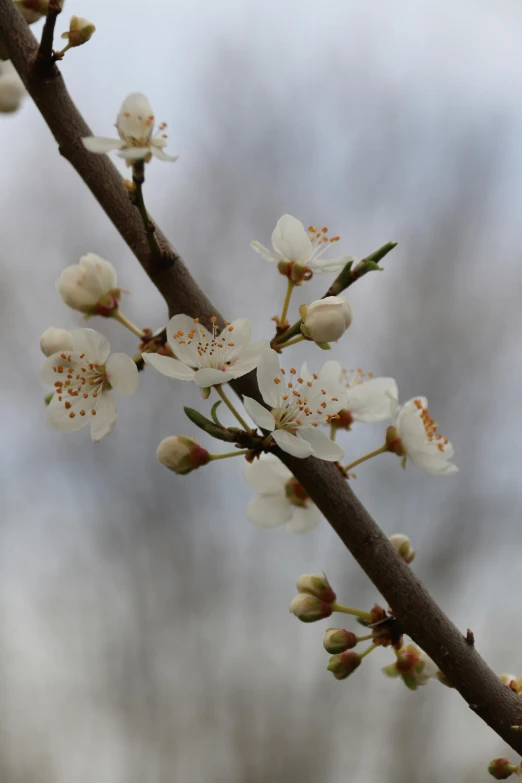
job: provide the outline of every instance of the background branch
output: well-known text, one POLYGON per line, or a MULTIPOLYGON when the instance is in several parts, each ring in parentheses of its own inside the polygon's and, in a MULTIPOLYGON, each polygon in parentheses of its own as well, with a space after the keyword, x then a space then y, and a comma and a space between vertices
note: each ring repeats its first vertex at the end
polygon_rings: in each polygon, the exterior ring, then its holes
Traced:
MULTIPOLYGON (((393 609, 405 631, 432 657, 474 711, 522 756, 522 734, 511 731, 510 726, 522 723, 522 701, 503 684, 437 605, 409 567, 399 558, 383 533, 353 493, 349 484, 334 466, 316 459, 298 460, 280 452, 281 457, 302 484, 371 580, 393 609)), ((120 174, 107 157, 90 154, 83 147, 80 137, 92 134, 67 92, 57 68, 44 78, 36 66, 38 43, 11 0, 0 0, 0 38, 56 140, 61 153, 76 169, 167 302, 170 315, 183 312, 208 320, 217 311, 191 277, 179 256, 157 228, 156 235, 164 256, 169 259, 169 266, 158 265, 152 257, 139 213, 130 202, 120 174)), ((233 383, 236 391, 260 399, 254 378, 252 374, 233 383)))

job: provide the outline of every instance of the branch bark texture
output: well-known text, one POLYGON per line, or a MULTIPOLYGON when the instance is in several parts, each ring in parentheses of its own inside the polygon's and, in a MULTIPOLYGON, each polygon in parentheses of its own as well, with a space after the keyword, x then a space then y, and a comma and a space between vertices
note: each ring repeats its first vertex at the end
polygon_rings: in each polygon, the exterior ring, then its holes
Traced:
MULTIPOLYGON (((440 608, 417 577, 396 553, 387 538, 355 495, 349 483, 332 464, 313 458, 301 460, 279 451, 279 456, 302 484, 367 575, 392 608, 405 632, 433 659, 473 710, 508 744, 522 757, 522 732, 515 732, 509 727, 522 724, 522 700, 507 688, 440 608)), ((107 157, 88 153, 80 142, 82 137, 92 135, 89 128, 70 97, 56 65, 44 76, 37 66, 38 43, 11 0, 0 0, 0 39, 54 137, 61 153, 76 170, 165 299, 170 315, 186 313, 207 322, 212 315, 220 316, 207 297, 194 281, 179 255, 158 228, 156 232, 164 260, 159 266, 152 256, 140 215, 130 201, 120 173, 107 157)), ((233 387, 239 395, 246 394, 261 401, 253 373, 234 382, 233 387)))

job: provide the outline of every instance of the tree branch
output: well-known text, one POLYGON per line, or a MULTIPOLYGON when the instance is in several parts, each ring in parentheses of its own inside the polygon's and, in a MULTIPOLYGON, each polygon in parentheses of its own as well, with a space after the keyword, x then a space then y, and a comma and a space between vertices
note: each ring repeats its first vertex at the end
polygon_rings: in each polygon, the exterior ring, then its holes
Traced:
MULTIPOLYGON (((365 572, 392 608, 405 632, 429 654, 475 712, 518 753, 522 756, 522 733, 510 730, 511 725, 522 725, 522 701, 504 685, 438 606, 417 577, 397 554, 383 533, 354 494, 349 484, 332 464, 312 458, 300 460, 278 451, 279 456, 305 488, 365 572)), ((207 320, 218 312, 194 281, 177 253, 157 228, 156 235, 164 256, 170 264, 158 264, 152 256, 139 212, 130 201, 121 176, 106 156, 93 155, 84 149, 80 138, 92 134, 70 98, 58 69, 52 79, 45 79, 34 65, 39 45, 11 0, 0 0, 0 39, 54 136, 61 152, 82 178, 166 301, 170 314, 184 313, 207 320)), ((254 375, 250 374, 234 382, 235 392, 260 399, 254 375)))

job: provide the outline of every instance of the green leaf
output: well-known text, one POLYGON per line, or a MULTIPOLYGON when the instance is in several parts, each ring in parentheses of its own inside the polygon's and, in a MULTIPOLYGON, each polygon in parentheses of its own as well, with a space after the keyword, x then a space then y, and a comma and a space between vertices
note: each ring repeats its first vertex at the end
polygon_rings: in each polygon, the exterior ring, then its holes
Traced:
POLYGON ((184 407, 184 410, 188 418, 198 427, 208 434, 217 439, 227 442, 236 442, 237 438, 237 433, 234 432, 214 423, 208 419, 199 412, 194 409, 188 407, 184 407))
POLYGON ((221 427, 223 426, 219 420, 217 416, 217 410, 218 408, 221 404, 222 400, 217 400, 212 407, 210 415, 215 424, 221 427))

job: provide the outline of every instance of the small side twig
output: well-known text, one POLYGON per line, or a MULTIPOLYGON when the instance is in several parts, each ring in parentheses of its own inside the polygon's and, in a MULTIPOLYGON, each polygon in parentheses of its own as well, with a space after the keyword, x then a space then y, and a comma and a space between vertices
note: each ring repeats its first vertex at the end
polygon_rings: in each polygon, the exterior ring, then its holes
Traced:
POLYGON ((149 215, 145 205, 143 193, 143 186, 145 179, 145 162, 142 160, 137 160, 132 164, 134 189, 131 200, 139 211, 144 227, 148 244, 153 262, 161 267, 168 267, 173 263, 173 259, 164 254, 159 244, 156 234, 156 227, 154 222, 149 215))
POLYGON ((57 18, 62 11, 60 0, 50 0, 48 11, 45 22, 39 47, 36 56, 35 65, 38 70, 40 75, 51 76, 56 58, 53 50, 54 32, 57 18))

